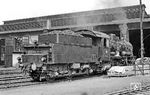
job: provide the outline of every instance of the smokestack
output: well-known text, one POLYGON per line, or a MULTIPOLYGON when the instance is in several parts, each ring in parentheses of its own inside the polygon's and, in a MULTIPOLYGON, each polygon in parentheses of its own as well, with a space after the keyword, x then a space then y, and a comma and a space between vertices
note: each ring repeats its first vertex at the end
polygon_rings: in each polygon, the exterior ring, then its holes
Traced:
MULTIPOLYGON (((113 14, 114 18, 114 20, 129 20, 127 18, 126 11, 122 8, 120 7, 122 6, 124 5, 124 1, 120 0, 108 0, 110 1, 106 0, 99 0, 98 3, 99 1, 98 5, 102 5, 104 9, 105 8, 119 7, 120 8, 117 8, 107 12, 109 14, 113 14)), ((125 39, 125 40, 129 41, 129 39, 128 28, 127 23, 122 23, 119 25, 120 33, 120 37, 125 39)))
POLYGON ((127 23, 124 23, 119 25, 120 33, 120 37, 127 41, 129 41, 129 39, 128 28, 127 23))

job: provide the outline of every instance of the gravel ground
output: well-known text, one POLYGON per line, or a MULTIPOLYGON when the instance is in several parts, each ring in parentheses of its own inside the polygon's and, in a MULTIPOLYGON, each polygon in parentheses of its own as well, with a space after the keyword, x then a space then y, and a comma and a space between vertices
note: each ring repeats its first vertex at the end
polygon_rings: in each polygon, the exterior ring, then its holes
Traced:
POLYGON ((109 92, 120 90, 127 88, 129 88, 131 83, 133 83, 137 82, 143 84, 150 84, 150 75, 144 75, 146 76, 141 76, 123 77, 115 77, 107 78, 97 77, 84 79, 72 81, 61 82, 57 83, 51 83, 43 85, 39 85, 27 87, 16 88, 7 90, 0 91, 0 95, 102 95, 109 92))

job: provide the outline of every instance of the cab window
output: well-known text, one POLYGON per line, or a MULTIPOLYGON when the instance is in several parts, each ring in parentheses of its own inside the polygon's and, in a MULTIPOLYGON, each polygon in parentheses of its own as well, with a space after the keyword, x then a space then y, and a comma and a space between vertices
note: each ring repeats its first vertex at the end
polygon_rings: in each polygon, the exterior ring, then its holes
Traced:
POLYGON ((104 39, 104 47, 109 47, 109 40, 105 38, 104 39))

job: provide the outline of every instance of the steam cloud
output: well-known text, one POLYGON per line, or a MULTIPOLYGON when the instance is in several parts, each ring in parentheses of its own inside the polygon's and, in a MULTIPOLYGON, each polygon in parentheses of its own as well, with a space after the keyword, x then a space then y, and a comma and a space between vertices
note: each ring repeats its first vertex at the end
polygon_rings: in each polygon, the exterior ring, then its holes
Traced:
POLYGON ((119 7, 123 5, 123 4, 122 0, 97 0, 96 5, 96 7, 99 7, 99 4, 101 8, 106 8, 119 7))
MULTIPOLYGON (((100 7, 104 9, 108 8, 112 8, 119 7, 121 8, 113 9, 113 11, 111 10, 112 11, 107 11, 107 14, 113 14, 115 18, 115 20, 128 20, 127 17, 125 10, 122 8, 120 7, 126 4, 124 3, 128 4, 124 1, 122 0, 97 0, 97 3, 95 7, 99 8, 100 7)), ((128 30, 128 27, 126 23, 123 23, 119 25, 119 28, 123 37, 126 39, 127 39, 127 34, 126 34, 128 30)))

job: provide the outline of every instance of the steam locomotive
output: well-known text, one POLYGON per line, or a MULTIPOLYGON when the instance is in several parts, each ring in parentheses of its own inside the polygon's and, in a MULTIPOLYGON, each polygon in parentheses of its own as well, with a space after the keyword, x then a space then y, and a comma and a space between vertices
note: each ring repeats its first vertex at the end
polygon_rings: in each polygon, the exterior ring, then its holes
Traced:
POLYGON ((114 40, 111 40, 110 36, 104 33, 95 31, 84 30, 76 31, 76 32, 69 30, 65 30, 61 31, 57 30, 53 31, 39 35, 38 37, 38 41, 33 44, 24 45, 24 50, 25 54, 23 55, 22 56, 22 63, 28 67, 30 68, 26 68, 29 74, 33 79, 33 80, 37 80, 40 81, 44 79, 49 80, 54 79, 58 77, 70 77, 72 76, 85 74, 88 75, 94 73, 99 73, 106 72, 112 65, 112 63, 116 63, 118 61, 114 61, 117 54, 115 54, 118 50, 120 53, 120 49, 122 49, 122 55, 125 56, 132 56, 132 50, 122 47, 125 46, 126 48, 126 44, 124 44, 120 41, 121 44, 122 43, 120 48, 118 48, 118 44, 119 42, 114 40))

